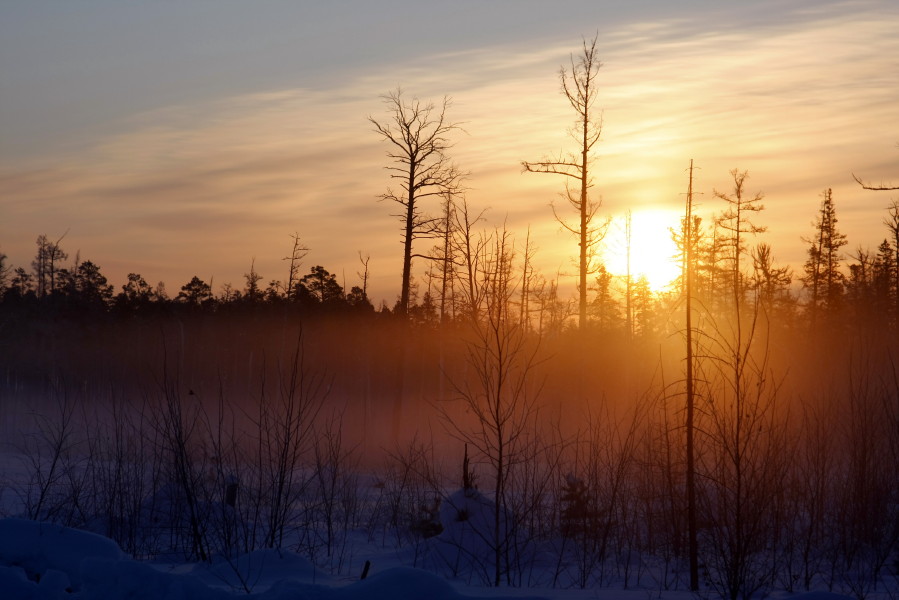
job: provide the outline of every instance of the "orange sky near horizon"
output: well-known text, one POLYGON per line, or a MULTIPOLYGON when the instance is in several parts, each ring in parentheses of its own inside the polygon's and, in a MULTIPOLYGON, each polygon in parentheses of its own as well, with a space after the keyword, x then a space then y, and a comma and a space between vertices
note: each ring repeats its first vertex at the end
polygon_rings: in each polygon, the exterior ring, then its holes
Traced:
MULTIPOLYGON (((309 250, 302 272, 320 263, 348 288, 359 283, 359 253, 371 256, 370 296, 391 306, 399 291, 402 245, 394 207, 376 200, 388 185, 386 148, 366 120, 387 118, 378 96, 400 85, 408 95, 437 100, 448 94, 454 100, 448 117, 465 125, 450 155, 469 175, 467 199, 474 208, 487 210, 485 228, 505 223, 522 241, 528 226, 537 247, 537 266, 548 279, 561 272, 567 289, 573 289, 576 240, 555 222, 549 204, 557 200, 564 215, 562 178, 521 172, 520 163, 574 147, 566 132, 575 117, 559 91, 558 70, 596 25, 574 22, 577 33, 568 38, 531 40, 428 54, 382 68, 351 68, 329 85, 275 87, 137 112, 98 133, 53 146, 49 152, 5 158, 0 170, 0 249, 14 266, 29 266, 38 234, 56 238, 67 232, 62 248, 98 264, 118 292, 128 272, 139 272, 152 284, 163 280, 171 296, 195 274, 218 288, 226 282, 241 288, 252 260, 265 281, 285 278, 292 233, 298 233, 309 250)), ((683 207, 690 158, 695 161, 698 210, 707 219, 724 208, 713 191, 731 192, 731 169, 748 170, 747 193, 763 192, 767 209, 755 217, 769 231, 757 240, 771 243, 776 261, 800 268, 822 190, 832 188, 841 230, 848 235, 847 256, 859 246, 875 248, 887 233, 881 222, 896 193, 863 191, 852 179, 852 172, 874 183, 899 180, 899 6, 884 2, 861 2, 802 9, 793 18, 709 28, 700 19, 654 21, 650 16, 604 31, 599 21, 600 89, 597 108, 603 110, 604 130, 595 156, 593 194, 603 202, 599 213, 619 228, 627 209, 656 226, 647 234, 636 223, 634 242, 651 263, 666 259, 658 232, 667 218, 673 228, 683 207)), ((604 251, 611 270, 621 259, 612 235, 604 251)))

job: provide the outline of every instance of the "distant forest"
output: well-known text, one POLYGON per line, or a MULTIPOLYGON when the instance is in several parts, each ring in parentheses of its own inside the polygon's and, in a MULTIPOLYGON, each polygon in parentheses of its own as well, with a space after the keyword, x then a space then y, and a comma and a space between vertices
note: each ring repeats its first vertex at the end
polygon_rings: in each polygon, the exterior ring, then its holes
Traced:
MULTIPOLYGON (((427 255, 427 269, 417 282, 411 277, 409 306, 404 310, 401 304, 373 306, 367 292, 367 261, 359 274, 360 284, 345 290, 335 275, 319 264, 303 273, 302 264, 308 250, 296 235, 288 280, 264 280, 251 264, 241 287, 226 283, 217 290, 197 276, 170 293, 163 281, 153 287, 139 273, 130 273, 118 292, 103 274, 99 265, 76 254, 72 260, 60 240, 39 234, 30 268, 9 264, 7 255, 0 253, 0 303, 6 340, 26 340, 36 324, 48 319, 98 324, 139 319, 175 319, 280 316, 294 320, 352 319, 401 322, 424 331, 459 327, 482 318, 498 268, 504 270, 505 316, 532 335, 550 337, 577 329, 577 299, 560 296, 559 280, 534 272, 533 249, 515 242, 511 231, 475 231, 467 204, 463 205, 465 221, 459 221, 460 208, 447 204, 446 228, 439 229, 441 240, 427 255)), ((809 335, 818 331, 850 336, 869 328, 883 332, 896 332, 899 309, 899 202, 894 201, 886 208, 882 222, 884 239, 876 249, 858 247, 851 252, 847 238, 839 231, 835 201, 827 189, 807 238, 807 259, 800 273, 774 262, 772 248, 764 242, 747 248, 747 231, 740 232, 740 269, 734 270, 736 233, 727 226, 729 211, 716 215, 710 227, 694 216, 690 234, 693 238, 693 296, 715 322, 723 322, 736 294, 741 305, 771 328, 809 335)), ((610 274, 601 263, 589 266, 587 321, 582 333, 645 344, 671 332, 684 298, 684 273, 663 291, 654 291, 646 278, 610 274)), ((683 219, 680 231, 671 230, 683 260, 685 231, 683 219)))

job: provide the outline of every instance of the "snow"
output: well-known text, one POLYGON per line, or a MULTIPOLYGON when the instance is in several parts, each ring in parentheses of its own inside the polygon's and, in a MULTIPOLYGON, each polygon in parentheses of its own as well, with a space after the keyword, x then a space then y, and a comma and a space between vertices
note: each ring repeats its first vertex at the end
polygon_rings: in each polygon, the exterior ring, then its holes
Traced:
MULTIPOLYGON (((160 600, 221 600, 239 598, 266 600, 453 600, 487 598, 567 600, 644 600, 649 597, 671 600, 684 600, 695 597, 687 592, 665 592, 645 590, 544 590, 466 587, 435 573, 407 566, 394 566, 372 574, 364 580, 350 582, 325 575, 305 558, 283 550, 261 550, 230 560, 218 557, 209 564, 150 563, 134 560, 126 556, 113 541, 95 534, 49 523, 9 518, 0 520, 0 598, 12 600, 160 600)), ((451 495, 452 506, 441 511, 444 518, 458 518, 458 510, 466 510, 475 519, 453 520, 447 530, 450 535, 431 547, 445 560, 452 560, 446 552, 461 550, 449 540, 466 542, 465 556, 482 558, 488 547, 468 537, 464 539, 454 536, 471 536, 473 526, 489 506, 487 499, 469 491, 451 495)), ((771 596, 775 600, 847 600, 847 596, 825 592, 812 592, 796 595, 781 593, 771 596)), ((383 563, 391 564, 389 555, 385 554, 383 563)))
MULTIPOLYGON (((352 532, 353 555, 350 567, 342 569, 343 575, 333 575, 300 554, 281 549, 259 550, 235 557, 213 556, 209 562, 185 563, 167 553, 150 560, 137 560, 125 554, 115 542, 98 534, 52 523, 13 518, 0 519, 0 600, 160 600, 222 600, 240 598, 264 600, 450 600, 474 599, 619 600, 694 600, 697 596, 683 590, 601 588, 567 589, 520 587, 489 587, 493 577, 493 548, 491 544, 495 505, 489 496, 472 489, 450 492, 433 509, 432 520, 439 520, 438 533, 402 547, 374 540, 360 532, 352 532), (370 559, 372 566, 369 576, 360 581, 361 564, 370 559)), ((851 597, 825 592, 797 594, 774 592, 770 600, 847 600, 851 597)), ((501 513, 501 535, 512 540, 506 529, 513 527, 514 515, 501 513)), ((538 564, 538 555, 518 557, 538 564)))
MULTIPOLYGON (((263 600, 393 600, 398 599, 449 600, 479 597, 461 594, 444 578, 426 571, 409 567, 394 567, 352 583, 341 582, 320 574, 308 560, 290 552, 275 550, 256 551, 231 562, 220 559, 212 565, 169 565, 149 564, 130 559, 112 541, 95 534, 53 524, 16 519, 0 519, 0 597, 12 599, 55 600, 65 598, 76 600, 127 599, 140 600, 218 600, 241 597, 263 600), (247 588, 264 590, 246 596, 247 588)), ((521 594, 519 589, 517 598, 538 598, 533 594, 521 594)))

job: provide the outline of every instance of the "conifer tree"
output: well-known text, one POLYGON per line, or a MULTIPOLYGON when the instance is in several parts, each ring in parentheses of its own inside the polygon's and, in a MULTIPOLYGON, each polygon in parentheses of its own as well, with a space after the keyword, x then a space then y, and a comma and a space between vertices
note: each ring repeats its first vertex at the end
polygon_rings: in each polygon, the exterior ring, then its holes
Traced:
POLYGON ((841 254, 839 249, 847 244, 846 236, 838 231, 836 213, 831 189, 826 189, 822 194, 823 200, 814 224, 815 234, 812 238, 803 238, 804 242, 809 243, 808 258, 804 266, 804 276, 802 280, 805 288, 810 291, 809 308, 813 325, 819 312, 825 310, 829 313, 837 308, 843 292, 845 277, 840 268, 841 254))
MULTIPOLYGON (((740 308, 743 302, 743 275, 741 271, 741 261, 746 252, 746 248, 744 234, 754 235, 765 231, 766 228, 754 225, 749 219, 751 213, 760 212, 765 207, 760 203, 763 197, 759 192, 751 198, 744 197, 744 184, 749 172, 735 169, 730 172, 734 182, 732 195, 716 191, 714 196, 725 201, 728 205, 725 211, 716 219, 716 225, 725 232, 723 239, 725 246, 729 251, 727 259, 730 263, 728 282, 732 293, 733 306, 739 319, 740 308)), ((739 321, 736 325, 739 331, 739 321)))

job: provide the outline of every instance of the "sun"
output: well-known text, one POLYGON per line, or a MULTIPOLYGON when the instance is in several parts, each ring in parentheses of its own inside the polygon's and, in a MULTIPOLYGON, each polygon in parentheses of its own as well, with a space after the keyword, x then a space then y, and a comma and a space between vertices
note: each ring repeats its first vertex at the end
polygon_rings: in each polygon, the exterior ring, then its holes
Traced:
MULTIPOLYGON (((655 292, 662 292, 671 285, 680 274, 680 266, 677 261, 677 247, 672 239, 670 229, 678 226, 680 215, 674 211, 659 209, 648 209, 631 213, 630 260, 630 273, 634 282, 645 275, 651 289, 655 292)), ((626 276, 628 271, 628 247, 626 229, 626 218, 622 216, 613 219, 605 239, 604 250, 602 258, 609 272, 620 277, 626 276)))

